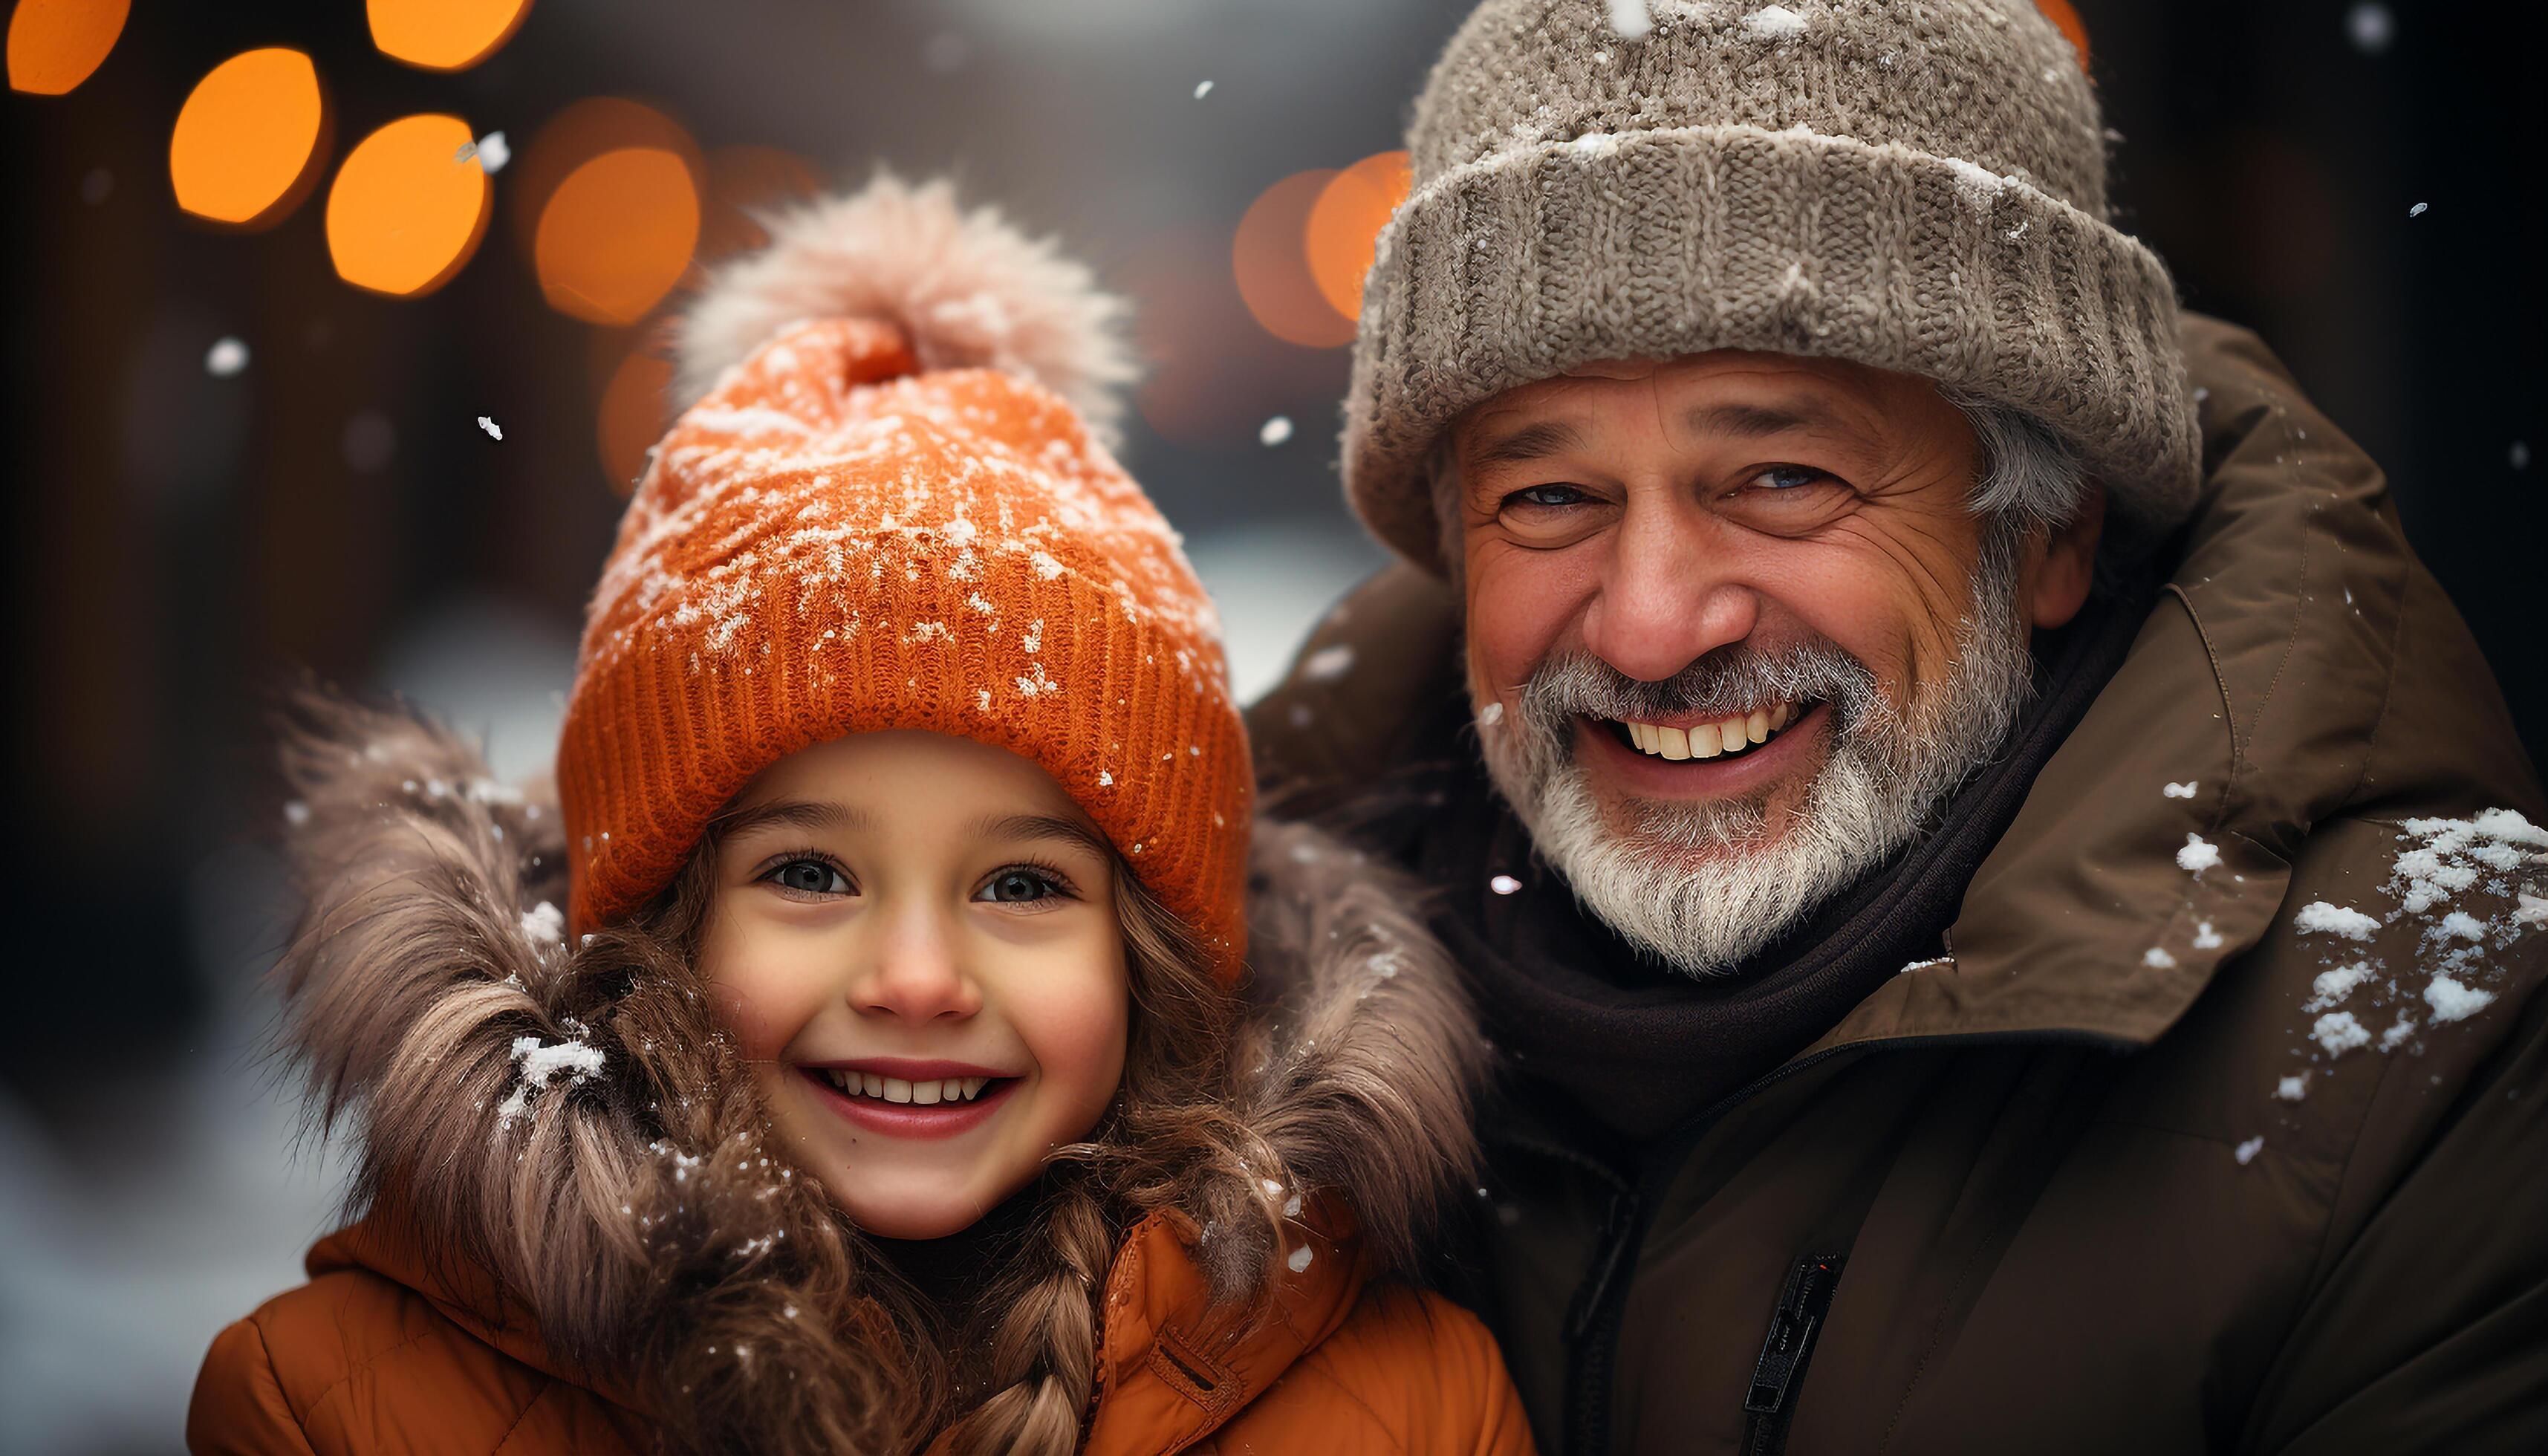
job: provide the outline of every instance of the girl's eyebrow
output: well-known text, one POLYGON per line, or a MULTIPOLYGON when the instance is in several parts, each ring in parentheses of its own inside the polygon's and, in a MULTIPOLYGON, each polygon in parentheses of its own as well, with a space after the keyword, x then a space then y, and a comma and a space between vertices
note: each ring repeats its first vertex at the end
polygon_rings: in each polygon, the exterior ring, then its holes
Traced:
POLYGON ((966 827, 971 835, 1016 841, 1035 840, 1062 840, 1100 856, 1110 854, 1110 843, 1093 828, 1077 820, 1058 816, 1026 814, 985 814, 966 827))
POLYGON ((736 810, 718 820, 717 827, 722 836, 731 837, 767 828, 787 827, 810 831, 851 831, 866 827, 870 817, 862 809, 832 801, 787 799, 765 802, 736 810))

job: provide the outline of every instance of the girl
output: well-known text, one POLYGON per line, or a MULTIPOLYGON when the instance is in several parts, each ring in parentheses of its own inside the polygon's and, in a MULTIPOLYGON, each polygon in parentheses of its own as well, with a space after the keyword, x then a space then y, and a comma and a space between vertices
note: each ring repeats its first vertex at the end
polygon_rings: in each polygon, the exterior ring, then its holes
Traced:
POLYGON ((1527 1431, 1495 1348, 1469 1315, 1397 1283, 1432 1213, 1472 1160, 1467 1100, 1483 1054, 1447 969, 1393 888, 1305 830, 1259 828, 1253 1010, 1235 1000, 1247 950, 1248 760, 1209 606, 1165 524, 1085 424, 1125 373, 1111 303, 1074 267, 933 188, 885 181, 781 223, 771 250, 722 274, 683 326, 685 376, 717 382, 657 447, 593 595, 558 758, 556 796, 491 783, 472 749, 418 717, 305 696, 285 748, 293 852, 309 903, 279 970, 320 1117, 360 1125, 359 1219, 312 1250, 310 1278, 219 1336, 197 1385, 188 1437, 199 1451, 1525 1451, 1527 1431))

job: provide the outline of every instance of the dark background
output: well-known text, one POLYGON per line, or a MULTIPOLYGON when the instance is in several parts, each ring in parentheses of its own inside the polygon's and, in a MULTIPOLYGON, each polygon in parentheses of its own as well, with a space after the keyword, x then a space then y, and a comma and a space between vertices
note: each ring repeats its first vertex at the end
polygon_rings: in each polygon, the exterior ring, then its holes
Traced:
MULTIPOLYGON (((592 416, 607 362, 639 339, 550 311, 513 237, 501 173, 494 228, 471 265, 425 300, 376 299, 334 279, 316 197, 271 230, 231 233, 185 221, 168 194, 167 130, 196 78, 241 48, 288 43, 314 55, 332 103, 336 153, 393 116, 450 110, 525 148, 545 119, 585 96, 639 95, 682 120, 703 145, 774 144, 852 181, 880 159, 910 174, 950 171, 1034 230, 1054 233, 1141 307, 1155 373, 1130 425, 1126 458, 1189 539, 1229 619, 1241 684, 1261 682, 1307 615, 1377 559, 1338 505, 1332 442, 1346 351, 1282 344, 1251 322, 1229 282, 1229 237, 1247 204, 1279 177, 1397 146, 1410 100, 1464 3, 1416 0, 542 0, 502 51, 458 75, 412 71, 374 52, 357 2, 225 5, 140 1, 107 63, 70 95, 0 102, 7 169, 7 586, 10 996, 0 1019, 0 1449, 81 1451, 165 1448, 212 1329, 295 1277, 294 1253, 323 1223, 334 1174, 312 1148, 286 1157, 292 1110, 252 1056, 272 1010, 253 984, 281 937, 262 713, 296 669, 410 693, 488 733, 499 770, 519 774, 546 760, 579 616, 622 501, 595 457, 592 416), (203 353, 225 334, 250 343, 249 369, 215 380, 203 353), (1282 412, 1302 425, 1288 446, 1261 446, 1258 422, 1282 412), (349 461, 345 429, 362 415, 376 448, 349 461)), ((2548 742, 2548 683, 2537 670, 2543 505, 2540 182, 2541 105, 2534 53, 2504 36, 2516 7, 2395 4, 2386 47, 2359 46, 2341 0, 2078 0, 2118 150, 2113 184, 2124 224, 2167 257, 2191 306, 2258 328, 2320 405, 2388 468, 2410 534, 2484 642, 2535 759, 2548 742)))

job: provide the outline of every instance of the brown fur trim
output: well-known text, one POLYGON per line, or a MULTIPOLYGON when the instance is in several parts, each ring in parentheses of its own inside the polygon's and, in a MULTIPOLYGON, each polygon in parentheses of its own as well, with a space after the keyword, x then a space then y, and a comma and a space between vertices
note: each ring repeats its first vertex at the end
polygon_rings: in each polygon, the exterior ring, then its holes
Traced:
MULTIPOLYGON (((295 793, 287 848, 306 909, 277 972, 288 1000, 285 1046, 307 1068, 314 1120, 360 1134, 356 1210, 396 1210, 443 1270, 482 1269, 531 1312, 553 1356, 646 1400, 683 1449, 888 1450, 911 1444, 924 1403, 875 1355, 899 1337, 864 1290, 859 1245, 820 1191, 765 1142, 758 1094, 687 968, 611 932, 561 945, 562 827, 548 786, 493 783, 475 747, 410 709, 372 709, 312 691, 292 703, 282 759, 295 793)), ((1205 1230, 1201 1252, 1217 1298, 1244 1301, 1271 1287, 1282 1204, 1295 1192, 1342 1194, 1386 1261, 1410 1266, 1429 1221, 1475 1160, 1468 1105, 1486 1056, 1467 1002, 1403 884, 1311 829, 1267 824, 1258 831, 1255 1014, 1219 1091, 1189 1106, 1138 1110, 1110 1144, 1079 1151, 1114 1163, 1139 1212, 1172 1206, 1205 1230)))

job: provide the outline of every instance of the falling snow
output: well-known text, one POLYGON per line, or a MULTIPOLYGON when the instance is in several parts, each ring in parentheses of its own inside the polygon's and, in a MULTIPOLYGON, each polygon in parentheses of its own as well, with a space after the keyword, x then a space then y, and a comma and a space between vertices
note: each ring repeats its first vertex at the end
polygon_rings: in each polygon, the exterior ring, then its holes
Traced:
POLYGON ((2419 217, 2428 211, 2429 204, 2419 201, 2411 206, 2408 213, 2409 218, 2419 217))
POLYGON ((1490 889, 1499 896, 1508 896, 1518 892, 1523 887, 1517 878, 1508 874, 1500 873, 1493 876, 1490 881, 1490 889))
POLYGON ((503 438, 503 433, 500 425, 488 415, 479 415, 476 421, 479 427, 493 439, 500 442, 503 438))
POLYGON ((500 171, 510 160, 509 144, 503 132, 496 131, 474 141, 464 144, 455 155, 454 162, 465 163, 474 158, 486 174, 492 175, 500 171))
POLYGON ((565 917, 553 902, 543 900, 520 917, 520 926, 525 937, 533 944, 542 946, 562 944, 565 932, 565 917))
POLYGON ((2175 957, 2163 948, 2151 947, 2143 955, 2142 963, 2146 967, 2164 969, 2173 967, 2178 963, 2175 957))
POLYGON ((1293 423, 1288 416, 1278 414, 1267 419, 1260 428, 1258 435, 1261 444, 1267 447, 1279 446, 1292 438, 1294 431, 1293 423))
POLYGON ((2281 1077, 2274 1094, 2276 1099, 2289 1102, 2297 1102, 2305 1099, 2308 1091, 2309 1073, 2303 1073, 2281 1077))
POLYGON ((1625 41, 1634 42, 1644 40, 1652 31, 1652 20, 1646 0, 1607 0, 1608 20, 1615 34, 1625 41))
POLYGON ((1354 649, 1348 644, 1337 644, 1322 649, 1310 655, 1302 664, 1302 676, 1309 682, 1330 682, 1340 679, 1350 670, 1354 662, 1354 649))
POLYGON ((2198 780, 2189 780, 2181 782, 2168 782, 2163 784, 2162 793, 2164 797, 2174 799, 2190 799, 2196 796, 2199 785, 2198 780))
POLYGON ((1204 99, 1214 88, 1215 84, 1213 80, 1207 79, 1198 83, 1193 90, 1193 99, 1199 101, 1204 99))
POLYGON ((2218 867, 2224 862, 2219 848, 2196 834, 2188 833, 2186 844, 2177 851, 2175 858, 2179 867, 2198 876, 2207 869, 2218 867))
POLYGON ((2377 54, 2386 50, 2395 38, 2395 18, 2387 5, 2367 1, 2353 6, 2347 14, 2345 24, 2348 38, 2356 49, 2367 54, 2377 54))
POLYGON ((1500 702, 1491 702, 1479 711, 1478 720, 1481 726, 1491 727, 1500 723, 1503 715, 1503 705, 1500 702))
POLYGON ((2234 1153, 2237 1162, 2243 1166, 2249 1163, 2263 1147, 2265 1138, 2260 1136, 2248 1138, 2235 1146, 2234 1153))
POLYGON ((1286 1259, 1287 1266, 1295 1273, 1303 1273, 1311 1266, 1314 1256, 1313 1250, 1307 1243, 1294 1249, 1286 1259))
POLYGON ((230 378, 242 373, 249 361, 249 351, 244 342, 233 336, 223 336, 211 346, 205 358, 204 366, 207 373, 216 378, 230 378))

